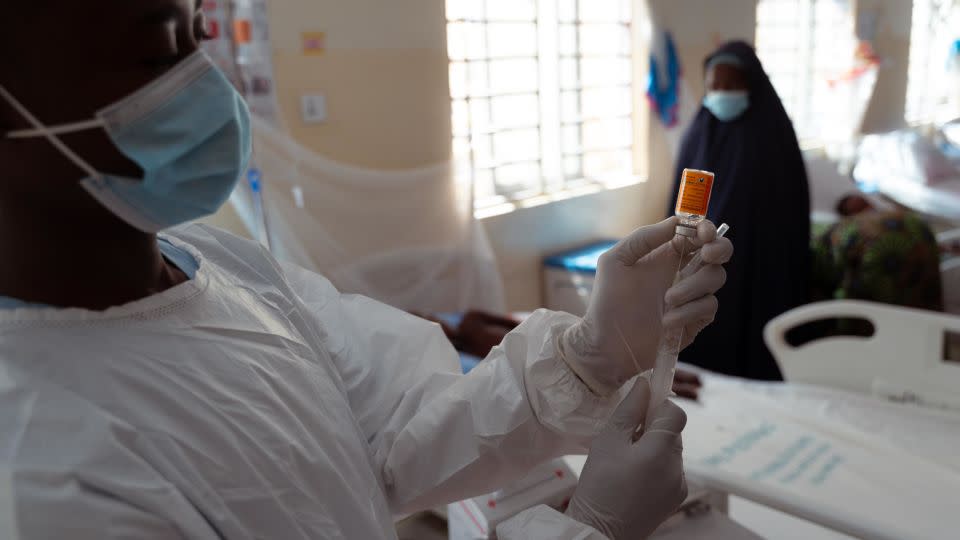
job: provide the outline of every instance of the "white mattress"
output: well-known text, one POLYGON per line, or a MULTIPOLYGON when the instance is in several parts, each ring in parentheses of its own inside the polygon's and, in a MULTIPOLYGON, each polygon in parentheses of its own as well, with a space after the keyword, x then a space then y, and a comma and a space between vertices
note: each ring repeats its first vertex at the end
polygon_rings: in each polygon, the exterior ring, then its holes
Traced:
MULTIPOLYGON (((960 492, 960 458, 955 455, 960 445, 960 415, 926 410, 833 390, 792 385, 760 383, 706 374, 700 403, 681 402, 690 417, 684 436, 687 473, 703 484, 826 526, 855 537, 885 539, 940 539, 956 535, 956 493, 960 492)), ((734 517, 748 527, 753 525, 737 513, 737 504, 733 504, 734 517)))

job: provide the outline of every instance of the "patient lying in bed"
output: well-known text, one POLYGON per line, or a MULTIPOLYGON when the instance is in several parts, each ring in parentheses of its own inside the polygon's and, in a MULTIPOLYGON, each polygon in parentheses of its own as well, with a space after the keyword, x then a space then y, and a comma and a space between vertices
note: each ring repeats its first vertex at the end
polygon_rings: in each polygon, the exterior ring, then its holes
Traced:
POLYGON ((838 201, 837 212, 844 218, 814 238, 813 293, 814 300, 853 299, 864 300, 934 311, 942 311, 942 291, 940 271, 940 250, 931 228, 915 213, 904 211, 879 211, 863 196, 849 195, 838 201))

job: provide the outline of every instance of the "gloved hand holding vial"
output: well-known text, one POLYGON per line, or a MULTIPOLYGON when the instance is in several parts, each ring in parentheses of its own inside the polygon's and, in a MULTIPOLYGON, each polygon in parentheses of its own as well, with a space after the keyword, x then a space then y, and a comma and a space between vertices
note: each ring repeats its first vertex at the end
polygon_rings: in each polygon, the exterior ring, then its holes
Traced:
MULTIPOLYGON (((702 189, 696 176, 697 187, 691 186, 687 198, 694 202, 698 193, 707 195, 699 207, 684 205, 682 215, 639 229, 625 238, 600 258, 595 286, 585 317, 578 323, 565 331, 558 343, 561 356, 574 372, 599 396, 608 396, 619 390, 630 378, 650 370, 655 366, 664 331, 670 333, 684 327, 685 341, 690 341, 714 319, 718 306, 714 293, 726 282, 722 266, 732 257, 733 247, 729 240, 717 237, 717 230, 704 217, 709 199, 709 189, 702 189), (701 250, 703 267, 687 271, 689 276, 676 284, 677 270, 694 250, 701 250)), ((704 187, 709 188, 704 174, 704 187)))

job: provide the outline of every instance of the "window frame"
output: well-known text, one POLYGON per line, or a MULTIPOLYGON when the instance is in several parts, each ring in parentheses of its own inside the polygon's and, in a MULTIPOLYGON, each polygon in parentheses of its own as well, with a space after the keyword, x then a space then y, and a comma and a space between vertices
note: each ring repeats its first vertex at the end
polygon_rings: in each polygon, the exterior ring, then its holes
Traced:
MULTIPOLYGON (((624 0, 616 1, 619 20, 598 21, 584 19, 581 6, 590 0, 531 0, 534 18, 502 19, 490 18, 487 4, 493 0, 459 0, 478 3, 483 17, 446 17, 448 35, 453 25, 478 25, 482 27, 483 54, 448 54, 451 78, 452 135, 457 176, 474 186, 474 207, 477 211, 500 205, 523 205, 542 200, 561 198, 572 192, 594 191, 636 182, 637 117, 634 102, 634 25, 631 2, 624 0), (486 64, 486 85, 491 85, 490 68, 492 62, 533 59, 537 67, 536 89, 515 92, 472 92, 471 65, 486 64), (492 124, 494 99, 510 97, 534 97, 538 105, 537 122, 531 125, 482 127, 474 119, 474 107, 486 105, 486 114, 492 124), (532 24, 537 43, 534 55, 491 55, 490 27, 497 24, 532 24), (500 160, 495 146, 498 134, 536 131, 538 152, 528 159, 500 160), (606 25, 617 28, 626 40, 618 51, 597 54, 586 52, 582 42, 584 27, 606 25), (624 62, 627 68, 622 81, 598 85, 583 84, 584 63, 592 60, 624 62), (603 90, 625 93, 622 108, 618 114, 584 115, 584 93, 603 90), (619 125, 627 136, 615 136, 614 144, 588 146, 584 131, 594 125, 619 125), (624 165, 622 171, 608 175, 594 175, 584 167, 588 159, 607 155, 620 157, 624 165), (535 177, 512 186, 497 176, 504 167, 531 165, 537 170, 535 177), (571 60, 575 68, 575 85, 564 84, 562 69, 571 60), (572 27, 575 39, 574 46, 564 53, 560 37, 572 27), (576 105, 576 118, 565 117, 563 101, 571 94, 576 105), (481 144, 489 148, 490 162, 482 162, 478 150, 481 144), (570 132, 576 132, 576 142, 572 144, 564 138, 570 132), (572 7, 574 18, 564 17, 561 12, 572 7), (466 74, 455 83, 454 78, 457 68, 466 74), (459 82, 462 91, 454 91, 459 82)), ((451 3, 458 0, 447 0, 448 14, 451 3)))
POLYGON ((843 112, 847 107, 830 94, 830 82, 839 80, 855 68, 857 41, 855 33, 856 6, 853 0, 759 0, 757 5, 756 46, 757 53, 793 123, 797 137, 802 147, 810 148, 823 146, 828 138, 823 132, 821 120, 843 112), (777 29, 772 27, 776 22, 796 33, 794 40, 782 40, 779 46, 769 45, 777 41, 769 38, 777 29), (782 16, 778 21, 772 10, 776 4, 797 6, 795 19, 782 16), (837 9, 847 11, 836 18, 829 11, 829 6, 821 12, 822 4, 837 3, 837 9), (828 44, 823 43, 823 35, 831 36, 834 41, 828 44), (838 48, 849 53, 846 57, 835 54, 838 48), (765 9, 771 9, 770 18, 764 21, 765 9), (797 65, 796 70, 785 66, 797 65))
MULTIPOLYGON (((936 124, 950 103, 936 103, 948 97, 944 94, 932 95, 930 90, 949 86, 949 75, 943 75, 948 80, 939 80, 934 66, 939 56, 935 49, 938 45, 935 25, 939 22, 945 29, 950 27, 949 15, 953 16, 955 21, 960 20, 960 3, 956 0, 913 0, 907 74, 907 85, 904 107, 904 119, 907 125, 923 127, 936 124), (920 15, 927 15, 925 22, 919 22, 920 15), (920 35, 925 38, 921 42, 920 35)), ((950 58, 946 49, 941 51, 944 62, 950 58)))

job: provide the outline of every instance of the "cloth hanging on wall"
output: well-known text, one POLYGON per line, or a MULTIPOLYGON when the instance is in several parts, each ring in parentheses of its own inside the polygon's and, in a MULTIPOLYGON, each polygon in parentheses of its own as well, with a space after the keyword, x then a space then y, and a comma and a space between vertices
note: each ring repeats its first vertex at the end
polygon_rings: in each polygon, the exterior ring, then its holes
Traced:
MULTIPOLYGON (((680 88, 682 71, 680 62, 672 36, 670 32, 663 32, 664 54, 659 55, 655 52, 650 54, 650 65, 648 78, 647 95, 648 101, 652 109, 663 124, 668 127, 676 126, 679 120, 680 88)), ((652 50, 656 51, 657 47, 653 45, 652 50)))

